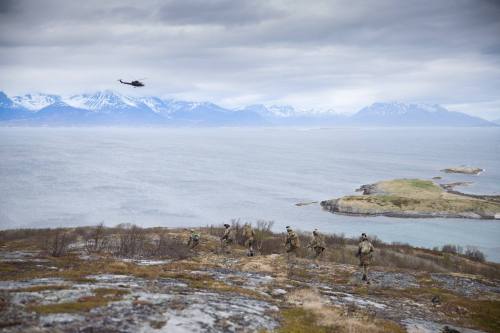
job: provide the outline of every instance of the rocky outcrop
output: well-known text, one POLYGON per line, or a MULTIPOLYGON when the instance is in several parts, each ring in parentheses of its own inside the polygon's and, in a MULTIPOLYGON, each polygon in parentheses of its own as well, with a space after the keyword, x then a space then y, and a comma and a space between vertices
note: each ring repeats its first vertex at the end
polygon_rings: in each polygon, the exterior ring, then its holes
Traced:
POLYGON ((468 186, 472 184, 472 182, 455 182, 451 183, 439 184, 443 189, 447 191, 451 191, 454 190, 455 187, 462 186, 468 186))
POLYGON ((448 168, 441 170, 442 172, 449 173, 454 173, 467 174, 476 175, 484 171, 485 170, 481 168, 471 167, 466 167, 463 166, 459 167, 454 167, 448 168))

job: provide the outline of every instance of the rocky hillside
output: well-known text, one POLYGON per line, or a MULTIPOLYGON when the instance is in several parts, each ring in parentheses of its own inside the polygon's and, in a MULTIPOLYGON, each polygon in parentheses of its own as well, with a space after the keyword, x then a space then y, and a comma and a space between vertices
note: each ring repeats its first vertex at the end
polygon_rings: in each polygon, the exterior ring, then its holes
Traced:
MULTIPOLYGON (((354 254, 356 241, 333 235, 325 237, 328 249, 317 265, 309 258, 310 254, 302 250, 293 269, 288 266, 286 256, 281 252, 283 237, 264 228, 257 228, 257 243, 260 253, 254 257, 247 257, 241 243, 239 226, 236 225, 236 243, 231 255, 221 254, 217 235, 222 231, 219 227, 199 228, 203 239, 197 248, 190 250, 184 245, 187 235, 185 230, 149 229, 130 227, 108 229, 98 228, 1 231, 0 306, 0 323, 2 332, 406 332, 498 332, 500 328, 500 267, 495 264, 473 261, 461 255, 380 243, 374 238, 375 250, 374 265, 369 274, 371 284, 362 283, 354 254)), ((307 244, 307 235, 300 234, 303 245, 307 244)))

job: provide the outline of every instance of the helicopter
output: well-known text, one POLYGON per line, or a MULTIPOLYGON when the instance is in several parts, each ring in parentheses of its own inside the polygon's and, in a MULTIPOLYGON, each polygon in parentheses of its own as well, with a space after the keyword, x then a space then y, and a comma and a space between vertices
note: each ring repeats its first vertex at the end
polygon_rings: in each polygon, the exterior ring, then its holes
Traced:
MULTIPOLYGON (((146 85, 142 82, 138 80, 135 80, 130 82, 122 81, 120 78, 118 81, 123 84, 130 85, 134 87, 134 88, 141 87, 145 86, 146 85)), ((143 80, 142 78, 141 80, 143 80)))

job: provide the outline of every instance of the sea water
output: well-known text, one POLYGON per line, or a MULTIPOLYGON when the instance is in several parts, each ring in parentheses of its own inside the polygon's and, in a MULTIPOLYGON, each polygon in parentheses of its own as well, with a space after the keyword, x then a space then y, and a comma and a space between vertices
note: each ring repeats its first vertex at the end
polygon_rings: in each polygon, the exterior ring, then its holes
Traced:
POLYGON ((469 193, 500 194, 500 128, 338 128, 316 129, 264 128, 43 128, 15 128, 1 127, 0 132, 0 228, 76 226, 104 224, 133 223, 144 226, 186 227, 222 223, 238 217, 243 221, 272 220, 276 231, 283 231, 286 224, 302 230, 318 228, 323 232, 343 233, 347 236, 356 236, 365 232, 388 242, 404 242, 418 246, 431 247, 452 244, 477 247, 487 255, 488 260, 500 262, 500 221, 461 219, 431 219, 342 216, 323 211, 319 205, 295 206, 299 202, 319 201, 351 194, 361 185, 392 178, 430 178, 441 175, 443 182, 468 181, 474 184, 456 189, 469 193), (440 169, 463 165, 485 168, 480 175, 444 174, 440 169))

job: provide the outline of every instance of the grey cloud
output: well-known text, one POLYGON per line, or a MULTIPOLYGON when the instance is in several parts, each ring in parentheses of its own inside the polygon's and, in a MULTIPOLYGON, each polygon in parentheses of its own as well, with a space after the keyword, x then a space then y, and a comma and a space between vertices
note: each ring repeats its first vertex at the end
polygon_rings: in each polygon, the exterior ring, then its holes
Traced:
MULTIPOLYGON (((233 106, 238 103, 287 102, 303 107, 332 107, 342 111, 354 111, 364 103, 396 99, 458 105, 476 113, 475 106, 482 109, 489 100, 497 100, 500 89, 500 61, 498 57, 499 7, 496 1, 451 0, 433 1, 426 0, 400 2, 395 0, 363 1, 231 1, 227 0, 205 1, 102 1, 20 0, 0 2, 0 76, 11 78, 0 89, 17 93, 33 90, 61 93, 74 93, 89 89, 114 88, 118 77, 149 77, 144 93, 217 102, 233 106)), ((488 113, 495 112, 489 103, 488 113)))
POLYGON ((18 8, 17 4, 19 3, 14 0, 1 0, 0 3, 0 15, 10 15, 16 12, 18 8))
POLYGON ((271 1, 258 0, 254 1, 246 0, 239 1, 229 0, 213 0, 209 1, 203 0, 187 0, 181 1, 169 0, 162 5, 158 12, 158 17, 163 20, 169 23, 180 24, 206 24, 229 25, 237 25, 253 23, 258 23, 267 19, 278 18, 282 16, 284 12, 273 6, 271 1))

